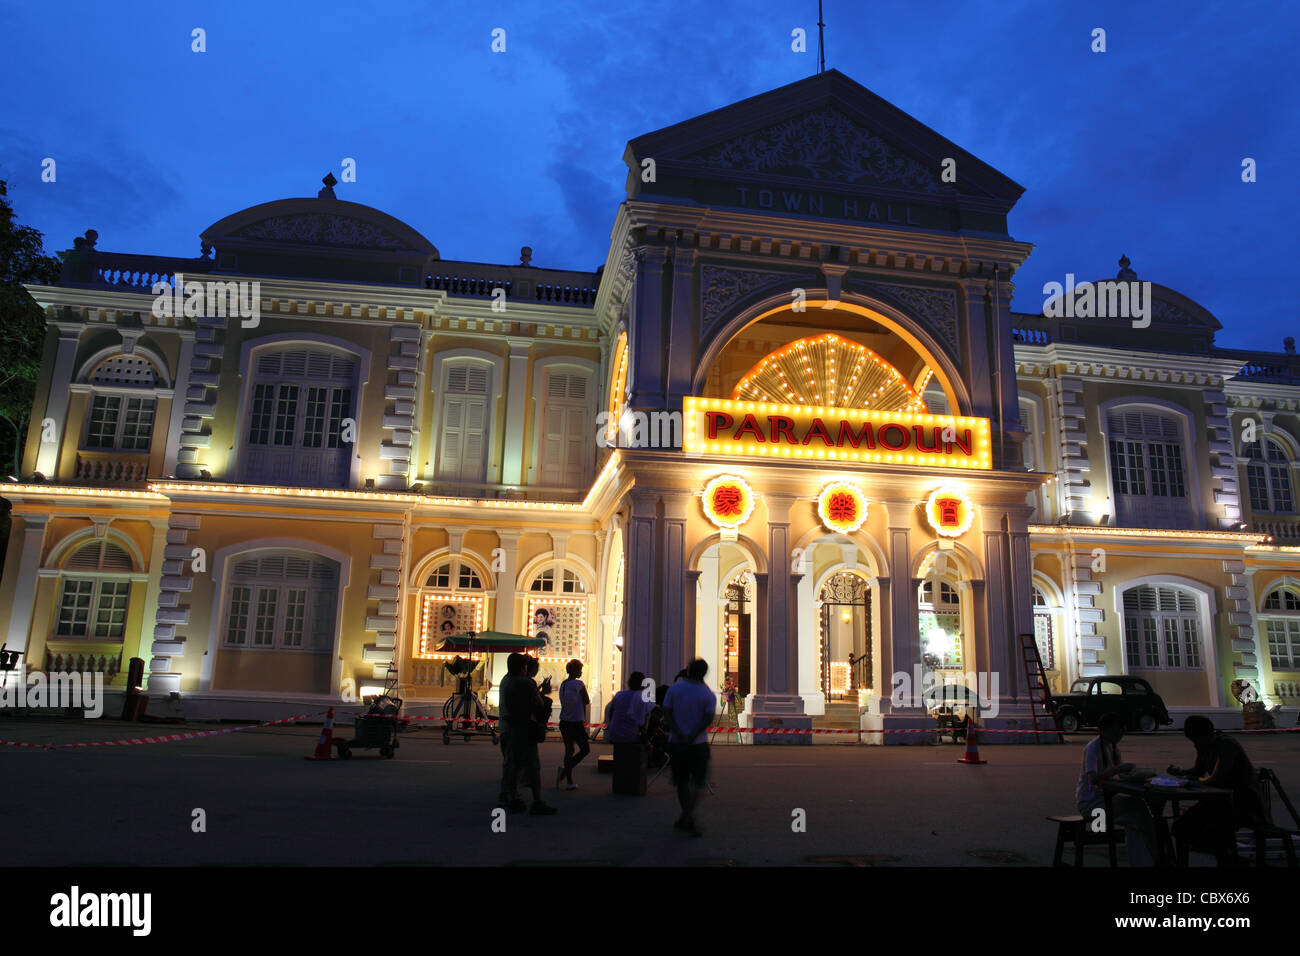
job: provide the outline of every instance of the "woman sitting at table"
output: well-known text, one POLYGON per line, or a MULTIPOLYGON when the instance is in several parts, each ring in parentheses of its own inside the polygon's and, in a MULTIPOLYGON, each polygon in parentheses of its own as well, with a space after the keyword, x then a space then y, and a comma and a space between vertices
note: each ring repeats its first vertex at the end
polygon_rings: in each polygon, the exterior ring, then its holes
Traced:
MULTIPOLYGON (((1094 811, 1105 808, 1105 798, 1098 784, 1108 779, 1133 773, 1135 765, 1121 762, 1117 745, 1124 735, 1123 721, 1117 713, 1106 713, 1101 716, 1098 726, 1098 736, 1085 747, 1076 795, 1078 811, 1084 818, 1084 826, 1093 827, 1094 811)), ((1111 799, 1115 820, 1103 820, 1104 825, 1120 824, 1124 826, 1129 863, 1136 867, 1150 867, 1154 865, 1156 838, 1154 822, 1148 805, 1140 797, 1118 794, 1111 799)))
POLYGON ((1208 786, 1229 789, 1233 794, 1231 803, 1204 801, 1184 812, 1171 827, 1173 836, 1188 847, 1215 853, 1218 866, 1240 865, 1235 843, 1235 829, 1267 822, 1268 816, 1257 775, 1244 749, 1238 741, 1217 731, 1209 718, 1195 715, 1185 719, 1184 734, 1194 745, 1198 758, 1190 770, 1171 766, 1166 771, 1172 775, 1196 779, 1208 786))

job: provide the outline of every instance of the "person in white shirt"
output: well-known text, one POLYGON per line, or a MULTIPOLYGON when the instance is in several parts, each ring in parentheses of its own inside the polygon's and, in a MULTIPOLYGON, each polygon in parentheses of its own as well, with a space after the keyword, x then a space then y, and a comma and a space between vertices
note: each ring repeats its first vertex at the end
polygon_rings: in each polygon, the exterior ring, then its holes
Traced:
POLYGON ((1076 790, 1076 804, 1086 826, 1092 827, 1095 821, 1102 821, 1102 829, 1115 824, 1123 824, 1130 866, 1154 867, 1156 836, 1154 823, 1149 806, 1140 797, 1118 794, 1112 797, 1113 821, 1104 819, 1105 798, 1098 784, 1114 777, 1134 774, 1134 764, 1121 762, 1117 745, 1124 735, 1123 721, 1117 713, 1102 714, 1098 724, 1098 736, 1084 748, 1081 771, 1076 790))
POLYGON ((586 728, 590 704, 589 696, 584 683, 580 678, 583 668, 581 660, 573 659, 566 666, 568 677, 561 683, 559 692, 561 705, 559 726, 564 746, 564 762, 557 772, 556 785, 557 789, 567 780, 566 790, 575 790, 577 786, 573 779, 573 768, 590 753, 590 745, 586 728))
POLYGON ((688 666, 685 679, 676 681, 670 688, 662 704, 671 731, 669 749, 674 782, 682 812, 674 826, 696 836, 703 835, 694 818, 700 789, 706 785, 710 752, 706 731, 716 715, 718 697, 703 683, 708 669, 707 661, 696 659, 688 666))

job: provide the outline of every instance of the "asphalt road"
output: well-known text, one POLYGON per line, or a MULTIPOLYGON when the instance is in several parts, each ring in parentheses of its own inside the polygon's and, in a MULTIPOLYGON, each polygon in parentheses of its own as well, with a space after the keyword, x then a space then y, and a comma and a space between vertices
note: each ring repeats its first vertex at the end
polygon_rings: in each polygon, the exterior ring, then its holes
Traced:
MULTIPOLYGON (((320 727, 290 726, 154 745, 53 751, 0 747, 1 863, 12 866, 253 864, 334 865, 786 865, 913 866, 1048 865, 1056 830, 1043 816, 1071 812, 1084 736, 1063 745, 982 745, 986 766, 960 765, 961 746, 714 746, 713 795, 706 795, 698 816, 705 835, 691 838, 670 827, 679 810, 666 772, 642 798, 612 796, 609 777, 595 772, 595 756, 609 749, 599 744, 577 774, 579 791, 547 790, 544 798, 561 809, 556 817, 507 816, 505 833, 492 831, 500 755, 485 738, 444 744, 428 729, 404 735, 395 760, 362 750, 351 761, 308 762, 320 727), (206 833, 192 828, 196 808, 205 811, 206 833), (791 827, 801 809, 806 832, 791 827)), ((0 719, 0 739, 49 742, 120 739, 199 728, 45 719, 0 719)), ((1256 763, 1275 769, 1293 801, 1300 804, 1300 733, 1242 738, 1256 763)), ((1191 745, 1177 732, 1125 738, 1123 758, 1151 770, 1192 761, 1191 745)), ((558 741, 542 744, 543 783, 552 785, 562 750, 558 741)), ((1089 849, 1089 864, 1104 866, 1104 848, 1089 849)))

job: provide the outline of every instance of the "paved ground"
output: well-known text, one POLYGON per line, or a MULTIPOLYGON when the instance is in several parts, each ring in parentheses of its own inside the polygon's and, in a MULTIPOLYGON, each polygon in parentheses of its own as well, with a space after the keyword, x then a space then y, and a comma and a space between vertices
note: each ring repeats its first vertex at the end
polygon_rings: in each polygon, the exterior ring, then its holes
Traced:
MULTIPOLYGON (((406 735, 395 760, 382 760, 372 750, 329 764, 307 762, 320 728, 304 726, 265 729, 199 740, 123 748, 45 751, 0 747, 0 826, 4 835, 0 860, 7 865, 345 864, 832 865, 958 866, 1050 863, 1054 831, 1045 814, 1071 812, 1083 736, 1061 746, 982 746, 986 766, 959 766, 960 746, 714 746, 714 795, 706 797, 700 816, 705 835, 694 839, 670 828, 678 807, 665 773, 643 798, 615 797, 594 764, 601 744, 578 773, 578 792, 547 791, 546 799, 562 808, 556 817, 508 816, 506 833, 493 833, 490 819, 501 768, 498 753, 486 739, 445 745, 428 729, 406 735), (192 809, 206 810, 207 833, 191 832, 192 809), (794 810, 806 810, 807 832, 791 832, 794 810)), ((192 729, 44 718, 0 721, 0 739, 38 741, 107 740, 192 729)), ((1300 798, 1300 733, 1243 738, 1257 763, 1274 768, 1294 801, 1300 798)), ((1191 747, 1179 733, 1126 737, 1124 758, 1151 769, 1191 761, 1191 747)), ((562 748, 558 742, 542 745, 543 775, 553 783, 562 748)), ((1094 849, 1088 861, 1103 866, 1104 850, 1094 849)))

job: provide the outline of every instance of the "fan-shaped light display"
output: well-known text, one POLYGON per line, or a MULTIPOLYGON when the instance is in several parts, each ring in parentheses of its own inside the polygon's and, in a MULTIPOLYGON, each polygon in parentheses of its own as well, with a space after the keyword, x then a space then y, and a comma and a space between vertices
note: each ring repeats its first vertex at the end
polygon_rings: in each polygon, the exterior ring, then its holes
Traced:
POLYGON ((766 356, 741 379, 732 394, 732 399, 813 406, 869 409, 887 411, 927 412, 925 401, 899 371, 871 350, 834 333, 826 333, 818 336, 796 340, 766 356))

